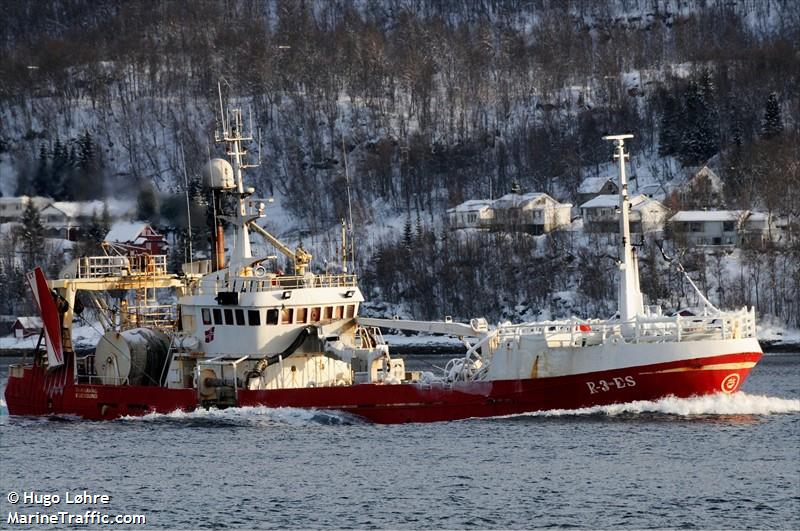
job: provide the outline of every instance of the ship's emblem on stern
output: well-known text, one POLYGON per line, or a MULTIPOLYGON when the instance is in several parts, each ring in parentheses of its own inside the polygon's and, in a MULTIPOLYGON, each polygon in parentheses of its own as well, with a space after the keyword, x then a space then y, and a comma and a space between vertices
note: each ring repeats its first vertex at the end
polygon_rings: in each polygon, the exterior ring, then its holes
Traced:
POLYGON ((732 373, 724 378, 721 384, 721 388, 723 392, 728 393, 732 393, 738 388, 740 381, 740 377, 738 373, 732 373))

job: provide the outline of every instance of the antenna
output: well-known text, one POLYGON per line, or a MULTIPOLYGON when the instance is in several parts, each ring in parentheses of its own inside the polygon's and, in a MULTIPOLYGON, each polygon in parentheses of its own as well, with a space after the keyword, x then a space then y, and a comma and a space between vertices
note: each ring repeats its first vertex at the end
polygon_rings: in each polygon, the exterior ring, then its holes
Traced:
POLYGON ((187 212, 188 239, 189 263, 193 262, 192 233, 191 210, 188 183, 188 175, 186 165, 184 148, 182 139, 181 138, 180 146, 184 178, 187 212))
POLYGON ((606 135, 601 138, 605 140, 618 141, 618 146, 620 147, 624 145, 624 140, 634 138, 634 134, 622 134, 620 135, 606 135))
POLYGON ((249 136, 252 136, 253 128, 253 124, 252 107, 248 105, 248 110, 249 130, 249 136))
POLYGON ((351 261, 354 271, 355 269, 354 238, 353 235, 353 219, 351 197, 350 189, 349 172, 346 148, 345 146, 344 135, 342 135, 342 146, 345 169, 346 185, 348 205, 350 240, 351 261))
POLYGON ((218 82, 218 94, 219 98, 220 116, 221 121, 222 133, 223 139, 227 134, 227 124, 225 118, 224 109, 222 100, 221 89, 221 84, 222 83, 218 82))
POLYGON ((258 126, 258 165, 260 166, 262 163, 262 137, 261 135, 262 131, 261 126, 258 126))

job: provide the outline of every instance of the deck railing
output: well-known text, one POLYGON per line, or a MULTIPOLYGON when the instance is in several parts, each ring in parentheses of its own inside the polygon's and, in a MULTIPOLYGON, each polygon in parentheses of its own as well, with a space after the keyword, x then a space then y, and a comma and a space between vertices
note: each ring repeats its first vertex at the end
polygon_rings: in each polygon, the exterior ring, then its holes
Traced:
POLYGON ((221 291, 231 291, 249 293, 259 292, 280 291, 291 289, 326 287, 357 287, 357 276, 353 274, 290 276, 267 274, 263 276, 241 277, 230 280, 219 279, 211 282, 201 282, 198 293, 217 293, 221 291))
POLYGON ((655 343, 756 338, 755 317, 754 309, 744 309, 734 312, 722 312, 708 315, 688 316, 640 316, 628 323, 606 320, 583 320, 553 321, 504 326, 499 329, 500 342, 516 337, 530 335, 540 335, 552 346, 573 346, 577 347, 603 344, 609 341, 621 340, 627 343, 655 343))
POLYGON ((151 326, 163 329, 174 329, 177 318, 177 309, 175 305, 144 305, 142 306, 129 306, 125 312, 123 319, 130 326, 136 327, 151 326))
POLYGON ((99 256, 83 257, 78 260, 77 278, 83 279, 143 275, 162 275, 167 273, 167 255, 156 255, 142 254, 129 256, 99 256))

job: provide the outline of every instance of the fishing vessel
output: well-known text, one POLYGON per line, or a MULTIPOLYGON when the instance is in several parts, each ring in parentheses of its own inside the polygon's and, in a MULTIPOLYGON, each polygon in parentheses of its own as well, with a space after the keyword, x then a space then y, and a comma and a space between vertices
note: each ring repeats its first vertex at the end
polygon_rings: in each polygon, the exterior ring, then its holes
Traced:
POLYGON ((659 307, 643 306, 635 248, 631 244, 624 142, 633 135, 611 136, 619 169, 618 312, 612 319, 575 319, 490 326, 481 318, 468 323, 365 318, 358 313, 364 299, 355 275, 344 268, 335 275, 311 271, 311 255, 300 246, 293 250, 257 223, 264 217, 264 204, 252 199, 253 189, 245 186, 242 172, 249 167, 243 142, 252 141, 252 134, 244 135, 241 109, 224 110, 220 100, 222 130, 217 139, 226 145, 228 158, 210 160, 204 171, 215 209, 224 210, 225 198, 235 206, 216 222, 214 259, 186 263, 181 274, 168 273, 166 257, 133 250, 109 249, 104 256, 76 258, 56 280, 47 281, 39 268, 28 275, 43 321, 44 350, 37 352, 32 361, 11 366, 5 397, 10 415, 75 415, 92 420, 205 408, 257 406, 307 408, 342 411, 378 423, 429 422, 584 407, 664 397, 736 392, 763 354, 756 338, 754 310, 720 311, 704 298, 704 308, 693 315, 664 315, 659 307), (404 360, 392 355, 380 332, 382 328, 413 330, 460 337, 467 347, 466 355, 451 360, 439 374, 406 370, 404 360), (85 306, 92 305, 106 330, 93 351, 81 354, 72 347, 71 325, 85 306), (294 264, 292 274, 285 275, 251 252, 251 233, 259 234, 294 264), (222 220, 232 227, 233 239, 226 263, 222 220))

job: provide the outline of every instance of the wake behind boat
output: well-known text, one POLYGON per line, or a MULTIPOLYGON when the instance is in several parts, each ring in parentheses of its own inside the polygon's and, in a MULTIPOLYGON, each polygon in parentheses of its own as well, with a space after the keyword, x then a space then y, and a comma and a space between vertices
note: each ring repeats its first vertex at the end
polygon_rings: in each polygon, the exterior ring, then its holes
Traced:
POLYGON ((89 419, 106 419, 200 408, 246 406, 293 407, 343 411, 379 423, 424 422, 504 415, 555 409, 575 409, 641 400, 736 392, 763 354, 756 338, 754 309, 723 312, 707 302, 698 314, 665 316, 659 307, 643 306, 635 248, 631 246, 624 143, 632 134, 603 137, 614 142, 619 166, 619 273, 618 314, 612 319, 546 321, 491 327, 481 318, 465 323, 374 319, 358 316, 363 299, 355 273, 320 274, 310 271, 311 255, 301 247, 291 249, 255 222, 264 217, 264 205, 251 199, 253 189, 244 185, 245 156, 242 114, 237 108, 225 114, 220 100, 223 129, 218 139, 226 145, 229 161, 214 158, 205 168, 206 185, 212 190, 214 208, 224 209, 222 198, 232 198, 236 208, 223 217, 234 229, 232 252, 225 263, 222 223, 216 221, 215 260, 185 263, 181 276, 167 272, 165 256, 153 255, 139 249, 110 250, 105 256, 77 258, 51 283, 38 268, 28 276, 44 323, 45 351, 37 352, 32 363, 12 365, 5 395, 10 415, 74 414, 89 419), (469 349, 464 357, 451 360, 439 375, 406 370, 403 359, 391 356, 380 328, 413 330, 461 337, 469 349), (105 333, 93 353, 80 357, 71 346, 71 326, 86 298, 102 318, 105 333), (250 232, 256 232, 294 263, 293 275, 285 275, 266 266, 270 259, 251 255, 250 232), (162 306, 162 291, 172 292, 178 303, 162 306))

